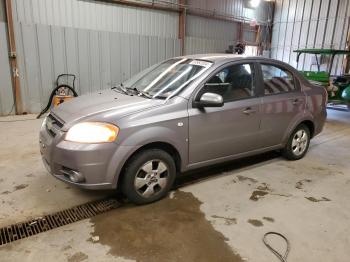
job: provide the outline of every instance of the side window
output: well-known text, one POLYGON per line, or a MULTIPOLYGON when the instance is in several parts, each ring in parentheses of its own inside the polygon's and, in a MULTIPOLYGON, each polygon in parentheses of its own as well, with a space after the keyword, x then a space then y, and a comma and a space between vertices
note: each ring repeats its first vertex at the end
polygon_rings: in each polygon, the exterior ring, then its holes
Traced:
POLYGON ((237 65, 232 65, 223 69, 210 79, 206 84, 202 92, 209 92, 216 93, 222 96, 225 102, 253 97, 255 95, 254 90, 254 78, 253 65, 249 64, 241 64, 237 65))
POLYGON ((267 95, 283 93, 288 92, 292 92, 296 90, 296 88, 293 75, 288 71, 280 68, 276 66, 264 64, 261 64, 262 74, 263 74, 264 86, 264 94, 267 95))

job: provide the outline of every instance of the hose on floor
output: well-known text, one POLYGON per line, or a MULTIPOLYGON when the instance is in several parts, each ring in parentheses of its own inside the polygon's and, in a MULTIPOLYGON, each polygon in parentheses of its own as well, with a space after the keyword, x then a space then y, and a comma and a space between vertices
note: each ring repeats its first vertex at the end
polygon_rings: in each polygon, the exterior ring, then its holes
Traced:
POLYGON ((290 244, 287 238, 283 235, 277 232, 268 232, 264 234, 263 238, 263 242, 268 249, 282 262, 287 262, 287 257, 290 251, 290 244), (281 254, 275 249, 267 242, 267 236, 269 235, 276 235, 280 237, 285 241, 286 245, 286 250, 283 256, 282 254, 281 254))
POLYGON ((52 103, 53 99, 56 94, 57 91, 62 88, 65 88, 71 91, 72 92, 74 97, 77 97, 78 95, 73 87, 70 86, 65 84, 62 84, 58 86, 51 92, 51 94, 49 98, 48 104, 46 106, 39 114, 36 118, 38 119, 45 113, 49 110, 52 103))

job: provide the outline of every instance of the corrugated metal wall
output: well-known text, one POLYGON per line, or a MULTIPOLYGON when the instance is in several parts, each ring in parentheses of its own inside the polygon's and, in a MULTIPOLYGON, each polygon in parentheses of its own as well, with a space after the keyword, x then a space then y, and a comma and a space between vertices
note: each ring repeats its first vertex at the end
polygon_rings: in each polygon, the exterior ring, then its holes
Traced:
MULTIPOLYGON (((289 63, 297 68, 296 55, 293 50, 300 48, 327 48, 344 49, 346 45, 346 38, 349 27, 350 5, 349 0, 277 0, 276 5, 272 38, 272 57, 289 63)), ((312 63, 312 55, 301 55, 297 69, 304 70, 317 69, 312 63)), ((340 74, 342 70, 342 56, 336 57, 332 74, 340 74)), ((325 69, 325 65, 321 68, 325 69)))
POLYGON ((191 15, 187 15, 186 20, 187 21, 186 28, 185 54, 194 54, 203 53, 218 52, 222 53, 227 49, 229 45, 236 41, 238 26, 236 23, 228 22, 200 17, 191 15))
POLYGON ((222 14, 229 15, 246 20, 251 20, 253 19, 261 22, 265 22, 271 17, 272 11, 271 7, 272 7, 271 3, 262 1, 257 9, 246 8, 248 0, 214 0, 216 1, 210 0, 187 0, 190 9, 195 11, 196 9, 209 12, 207 14, 222 14))
POLYGON ((6 15, 5 8, 3 0, 1 0, 0 3, 0 22, 5 22, 6 20, 6 15))
MULTIPOLYGON (((57 75, 65 72, 77 74, 77 88, 80 93, 90 92, 97 89, 107 88, 126 79, 131 75, 150 65, 166 58, 180 54, 180 42, 178 38, 179 17, 177 13, 126 6, 91 0, 12 0, 14 13, 17 53, 20 76, 21 89, 24 106, 24 110, 30 113, 37 113, 46 103, 51 90, 54 88, 57 75)), ((235 44, 238 33, 238 27, 236 23, 188 15, 186 23, 186 37, 185 54, 195 53, 224 52, 230 44, 235 44)), ((244 0, 222 0, 218 1, 200 0, 190 0, 186 2, 196 12, 200 12, 208 15, 217 14, 248 20, 255 18, 259 21, 266 21, 270 12, 270 6, 266 7, 265 3, 255 10, 244 7, 244 0)), ((0 95, 0 115, 10 111, 13 104, 12 91, 8 58, 8 52, 5 38, 1 38, 0 55, 0 82, 1 86, 0 95)), ((254 39, 255 34, 251 32, 244 32, 244 36, 248 39, 254 39)), ((5 23, 0 24, 1 35, 5 35, 5 23)), ((177 4, 177 0, 165 1, 177 4)), ((0 18, 3 17, 2 10, 0 8, 0 18)), ((141 0, 151 2, 153 0, 141 0)))
POLYGON ((87 29, 102 31, 108 31, 153 36, 177 38, 178 34, 178 14, 163 11, 137 8, 89 0, 13 0, 17 21, 27 24, 40 24, 87 29))
POLYGON ((201 17, 197 16, 189 15, 186 18, 187 23, 186 26, 186 35, 196 37, 209 38, 222 39, 231 40, 236 39, 237 33, 238 31, 237 24, 230 22, 223 21, 201 17))
POLYGON ((54 87, 57 75, 64 73, 72 73, 77 75, 76 85, 79 95, 97 90, 111 87, 127 79, 132 75, 147 67, 167 58, 180 55, 180 42, 177 38, 178 31, 178 15, 174 13, 114 5, 93 1, 63 0, 13 0, 15 8, 15 28, 21 88, 24 110, 33 113, 39 112, 46 104, 51 91, 54 87))
POLYGON ((67 72, 77 75, 77 88, 79 95, 101 89, 109 88, 127 79, 141 70, 160 61, 180 54, 180 42, 176 39, 111 32, 42 25, 29 25, 18 22, 17 26, 18 52, 21 87, 25 111, 38 113, 46 104, 51 91, 54 86, 57 75, 67 72))
MULTIPOLYGON (((269 19, 272 20, 273 7, 271 2, 266 2, 262 1, 259 7, 255 9, 246 8, 244 2, 248 0, 220 0, 216 1, 206 0, 188 0, 189 13, 194 13, 199 12, 207 15, 209 17, 201 17, 193 15, 187 15, 186 20, 186 30, 185 53, 190 54, 210 52, 223 52, 228 49, 229 44, 230 45, 236 44, 238 36, 239 27, 238 23, 209 18, 213 15, 230 17, 233 19, 248 21, 255 20, 262 23, 266 23, 269 19)), ((255 43, 256 37, 256 32, 252 32, 253 27, 249 30, 244 29, 243 36, 245 41, 255 43)))
POLYGON ((9 114, 12 110, 14 112, 13 108, 14 104, 12 90, 9 61, 9 53, 7 39, 6 24, 5 20, 6 20, 5 10, 4 8, 3 1, 0 1, 0 115, 5 115, 9 114))

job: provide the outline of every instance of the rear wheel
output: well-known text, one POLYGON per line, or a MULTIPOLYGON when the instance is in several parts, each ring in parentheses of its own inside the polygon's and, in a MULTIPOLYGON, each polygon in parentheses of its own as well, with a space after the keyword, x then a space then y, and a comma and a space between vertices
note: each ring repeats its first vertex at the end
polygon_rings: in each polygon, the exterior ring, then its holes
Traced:
POLYGON ((122 182, 122 192, 130 201, 136 204, 147 204, 158 200, 164 197, 172 187, 176 174, 176 167, 173 158, 165 151, 158 149, 148 149, 141 152, 132 157, 126 167, 122 182))
POLYGON ((283 148, 283 153, 284 157, 290 160, 297 160, 303 158, 307 152, 310 142, 310 132, 309 128, 305 125, 301 124, 294 130, 289 139, 284 149, 283 148))

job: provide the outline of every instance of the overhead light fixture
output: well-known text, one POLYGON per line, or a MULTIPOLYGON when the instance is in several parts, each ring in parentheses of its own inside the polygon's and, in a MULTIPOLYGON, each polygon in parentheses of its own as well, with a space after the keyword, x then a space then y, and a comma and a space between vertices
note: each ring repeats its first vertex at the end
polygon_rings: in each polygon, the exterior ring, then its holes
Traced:
POLYGON ((256 8, 258 7, 261 1, 262 0, 250 0, 250 3, 251 7, 256 8))

